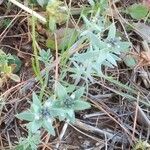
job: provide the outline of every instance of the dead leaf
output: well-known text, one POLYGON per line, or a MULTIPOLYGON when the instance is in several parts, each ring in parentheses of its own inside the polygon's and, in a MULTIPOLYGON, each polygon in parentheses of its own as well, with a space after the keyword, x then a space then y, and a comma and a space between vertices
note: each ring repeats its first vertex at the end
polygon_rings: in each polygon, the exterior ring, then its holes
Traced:
POLYGON ((150 26, 146 25, 144 24, 146 23, 135 23, 133 24, 135 28, 135 32, 140 35, 143 39, 144 40, 149 43, 150 43, 150 26))

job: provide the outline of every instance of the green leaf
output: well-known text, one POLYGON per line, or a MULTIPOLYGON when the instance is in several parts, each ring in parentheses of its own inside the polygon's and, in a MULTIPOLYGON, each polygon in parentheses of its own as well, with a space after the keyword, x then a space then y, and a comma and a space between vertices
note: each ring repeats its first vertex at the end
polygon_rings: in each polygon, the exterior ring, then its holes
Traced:
POLYGON ((10 55, 12 56, 8 58, 8 65, 12 66, 13 70, 13 73, 17 73, 21 68, 22 65, 22 61, 15 55, 10 55))
POLYGON ((55 40, 54 39, 48 38, 46 41, 46 46, 51 49, 55 49, 55 40))
POLYGON ((54 100, 52 104, 52 108, 61 108, 62 107, 61 102, 62 104, 62 100, 54 100))
POLYGON ((136 20, 141 19, 145 17, 146 17, 146 16, 148 13, 148 7, 147 7, 142 4, 134 4, 127 9, 127 10, 129 14, 130 14, 133 19, 138 19, 136 20))
POLYGON ((61 121, 65 120, 66 116, 66 112, 64 108, 54 108, 52 111, 53 115, 51 116, 56 117, 58 117, 60 121, 61 121))
POLYGON ((16 115, 17 118, 21 120, 32 121, 34 120, 34 114, 32 112, 28 111, 25 111, 21 113, 16 115))
POLYGON ((35 112, 34 113, 34 114, 38 114, 40 111, 41 109, 42 108, 38 106, 33 103, 31 105, 31 111, 35 112))
POLYGON ((80 88, 73 93, 74 95, 75 93, 75 99, 80 99, 81 96, 83 96, 85 89, 86 88, 82 87, 80 88))
POLYGON ((43 6, 47 5, 47 4, 49 0, 37 0, 38 4, 43 7, 43 6))
POLYGON ((137 65, 137 63, 134 57, 130 55, 126 55, 123 59, 124 62, 128 67, 133 68, 137 65))
POLYGON ((52 124, 53 122, 53 121, 49 119, 47 120, 43 120, 43 125, 42 123, 43 128, 44 128, 50 133, 48 134, 53 134, 51 135, 55 136, 55 131, 52 124))
POLYGON ((9 76, 9 78, 16 82, 20 82, 20 77, 18 75, 11 73, 9 76))
POLYGON ((45 64, 49 63, 49 62, 51 58, 51 53, 49 48, 46 52, 44 49, 42 49, 39 54, 40 54, 39 59, 41 61, 45 63, 45 64))
POLYGON ((94 0, 88 0, 88 3, 92 6, 96 5, 95 4, 94 0))
POLYGON ((112 23, 109 28, 109 30, 107 39, 114 39, 116 35, 116 30, 115 23, 112 23))
POLYGON ((41 129, 42 123, 41 119, 40 121, 33 121, 27 124, 27 128, 33 133, 36 133, 37 132, 40 127, 41 129))
POLYGON ((66 109, 67 114, 66 118, 73 123, 75 122, 75 113, 73 109, 66 109))
POLYGON ((115 47, 114 51, 117 55, 117 52, 128 52, 129 50, 130 45, 131 47, 131 43, 129 42, 124 42, 120 41, 116 44, 119 45, 115 47))
POLYGON ((67 92, 65 88, 66 87, 64 87, 58 82, 56 86, 56 95, 57 95, 59 100, 64 99, 66 96, 67 98, 67 92))
POLYGON ((52 17, 50 17, 49 20, 49 25, 48 23, 50 31, 55 31, 56 29, 56 21, 57 23, 56 18, 52 17))
POLYGON ((33 104, 37 105, 38 107, 42 107, 42 104, 40 100, 36 94, 37 93, 33 92, 32 95, 33 104))
POLYGON ((35 133, 37 134, 33 134, 30 132, 29 131, 28 136, 27 138, 21 138, 19 139, 19 143, 15 149, 16 150, 37 150, 38 145, 40 142, 40 132, 35 133))
POLYGON ((78 111, 81 110, 89 109, 91 106, 89 103, 82 100, 76 100, 74 105, 73 108, 73 109, 78 111))
POLYGON ((111 53, 110 52, 108 55, 107 53, 107 61, 109 61, 112 65, 117 66, 116 60, 112 57, 111 53))
POLYGON ((58 43, 58 48, 61 50, 63 50, 71 47, 75 42, 77 38, 78 34, 78 32, 74 29, 68 28, 64 30, 64 34, 62 40, 61 38, 59 42, 61 43, 59 45, 58 43))

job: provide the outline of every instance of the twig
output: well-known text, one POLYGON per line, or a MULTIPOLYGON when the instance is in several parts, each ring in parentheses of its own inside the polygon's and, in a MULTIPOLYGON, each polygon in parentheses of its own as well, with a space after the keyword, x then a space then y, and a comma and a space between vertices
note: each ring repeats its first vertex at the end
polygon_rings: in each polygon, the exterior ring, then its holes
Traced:
POLYGON ((36 12, 26 6, 15 0, 9 0, 10 2, 19 7, 30 14, 39 19, 39 21, 40 21, 45 24, 47 23, 46 19, 42 16, 36 12))
MULTIPOLYGON (((71 124, 69 124, 70 126, 80 133, 98 142, 102 144, 104 144, 103 140, 100 139, 96 137, 90 135, 84 132, 83 132, 73 125, 71 124)), ((84 129, 83 128, 83 130, 84 130, 84 129)))
POLYGON ((136 106, 135 113, 134 122, 132 136, 132 140, 136 137, 134 137, 136 126, 137 120, 138 110, 138 106, 139 96, 139 92, 138 94, 136 106))
POLYGON ((134 102, 133 105, 135 108, 137 106, 138 108, 138 112, 137 117, 138 115, 137 120, 137 121, 145 127, 147 127, 150 131, 150 121, 146 115, 140 107, 139 104, 138 106, 136 102, 134 102))
POLYGON ((20 15, 21 11, 18 12, 18 13, 11 21, 3 31, 0 35, 0 44, 8 32, 11 28, 13 23, 15 23, 18 16, 20 15))
POLYGON ((60 142, 62 139, 67 129, 68 125, 68 121, 66 121, 64 125, 60 134, 58 143, 56 145, 56 149, 58 149, 60 144, 60 142))
POLYGON ((98 128, 92 126, 84 123, 82 122, 78 119, 76 119, 76 121, 74 125, 80 128, 80 129, 88 131, 92 133, 97 133, 99 135, 104 137, 105 136, 110 139, 114 138, 112 139, 115 141, 121 141, 122 139, 120 136, 114 135, 113 134, 108 132, 104 130, 102 130, 98 128))

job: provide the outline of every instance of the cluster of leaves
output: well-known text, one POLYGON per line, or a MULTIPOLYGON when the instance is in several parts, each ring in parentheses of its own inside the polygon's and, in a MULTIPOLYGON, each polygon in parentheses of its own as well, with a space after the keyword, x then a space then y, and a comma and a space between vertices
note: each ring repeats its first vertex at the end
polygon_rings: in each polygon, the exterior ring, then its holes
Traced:
POLYGON ((104 22, 104 18, 102 17, 96 17, 89 20, 84 16, 83 16, 86 26, 83 32, 81 32, 80 36, 80 40, 82 40, 84 45, 84 43, 88 43, 88 45, 86 49, 81 53, 77 53, 71 58, 70 59, 72 62, 74 66, 75 67, 68 70, 72 73, 72 77, 79 81, 81 78, 87 81, 88 80, 92 81, 93 80, 92 76, 95 74, 96 75, 101 75, 102 73, 102 66, 107 66, 111 68, 112 68, 117 65, 117 61, 121 60, 119 56, 122 52, 124 53, 128 52, 131 43, 122 41, 120 37, 116 36, 116 31, 115 22, 110 25, 105 25, 104 22), (108 32, 108 34, 105 33, 108 32))
POLYGON ((57 85, 56 92, 55 90, 57 99, 53 98, 56 96, 53 96, 49 98, 44 102, 42 103, 38 96, 34 93, 33 92, 32 99, 33 101, 30 109, 26 111, 16 115, 16 117, 22 120, 30 121, 27 125, 27 127, 31 133, 35 133, 42 127, 47 130, 50 134, 55 135, 55 131, 53 126, 53 122, 57 117, 60 121, 64 120, 71 121, 69 122, 74 123, 75 119, 75 111, 78 111, 90 108, 90 104, 81 99, 81 95, 82 96, 84 92, 84 88, 81 88, 77 90, 70 95, 71 94, 67 92, 66 88, 59 83, 57 85))
POLYGON ((0 86, 1 88, 3 84, 6 83, 8 78, 9 78, 15 81, 16 82, 20 82, 20 79, 18 75, 14 74, 15 72, 19 71, 19 70, 21 66, 21 61, 15 56, 8 54, 4 53, 1 49, 0 51, 0 86))

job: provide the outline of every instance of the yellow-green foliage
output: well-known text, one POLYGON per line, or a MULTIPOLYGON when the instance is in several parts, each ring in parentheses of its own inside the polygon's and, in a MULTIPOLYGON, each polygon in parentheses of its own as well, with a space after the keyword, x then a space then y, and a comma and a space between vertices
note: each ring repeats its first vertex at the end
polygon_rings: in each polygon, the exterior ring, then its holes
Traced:
POLYGON ((58 0, 54 0, 54 1, 48 3, 47 7, 46 8, 47 15, 48 17, 49 29, 53 31, 56 29, 56 23, 60 24, 66 20, 67 19, 66 8, 67 7, 63 6, 63 2, 62 2, 58 0))
POLYGON ((149 150, 150 149, 150 145, 145 141, 138 141, 135 145, 132 150, 149 150))
POLYGON ((8 78, 9 78, 15 81, 16 82, 20 82, 20 80, 19 76, 18 76, 15 74, 13 74, 13 70, 15 69, 15 66, 11 65, 9 65, 9 60, 13 60, 14 59, 12 55, 4 53, 0 48, 0 86, 1 88, 3 84, 6 83, 8 78))

